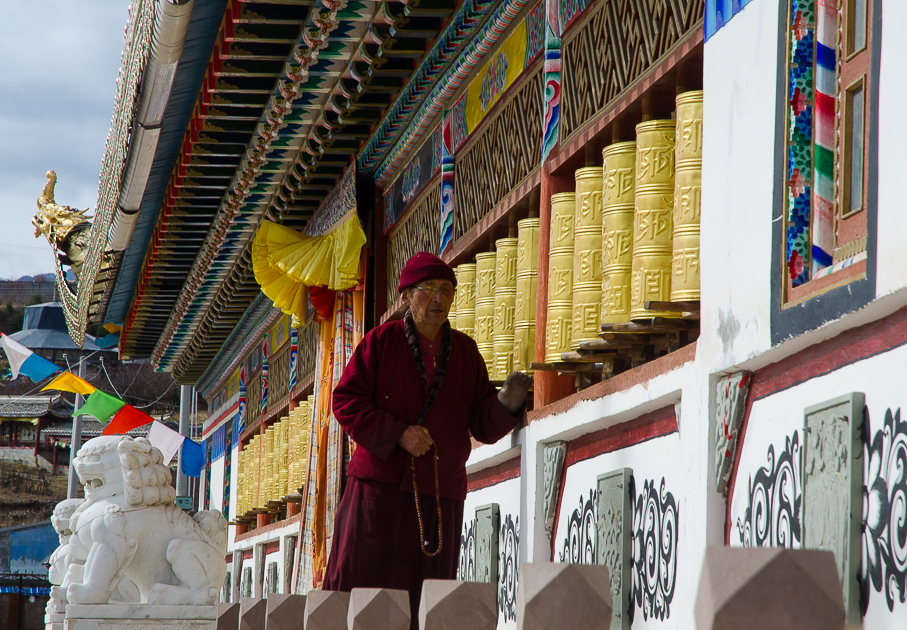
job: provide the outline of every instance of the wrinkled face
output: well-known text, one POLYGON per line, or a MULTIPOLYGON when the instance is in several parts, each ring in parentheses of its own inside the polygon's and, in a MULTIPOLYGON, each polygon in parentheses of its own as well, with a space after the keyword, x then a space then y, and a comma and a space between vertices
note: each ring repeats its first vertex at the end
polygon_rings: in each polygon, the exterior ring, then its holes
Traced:
POLYGON ((449 280, 439 279, 433 279, 421 282, 416 286, 405 289, 403 295, 403 300, 411 309, 415 323, 431 326, 443 325, 448 319, 448 315, 454 296, 454 286, 449 280))

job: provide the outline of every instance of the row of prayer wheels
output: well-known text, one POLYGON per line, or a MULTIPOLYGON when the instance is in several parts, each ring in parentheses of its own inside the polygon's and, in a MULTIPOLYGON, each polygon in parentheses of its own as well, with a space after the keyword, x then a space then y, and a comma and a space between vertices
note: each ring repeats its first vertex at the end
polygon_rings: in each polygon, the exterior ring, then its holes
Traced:
POLYGON ((518 222, 518 237, 496 240, 496 251, 477 254, 475 263, 462 264, 455 268, 458 284, 454 301, 449 317, 452 327, 465 333, 475 340, 492 380, 504 380, 514 370, 527 371, 533 359, 535 339, 536 289, 538 254, 539 218, 528 218, 518 222))
POLYGON ((256 510, 267 511, 269 503, 278 502, 286 496, 296 493, 305 483, 307 455, 312 417, 313 397, 309 396, 306 401, 301 401, 295 409, 272 425, 263 433, 253 436, 244 449, 239 453, 238 468, 237 514, 244 514, 256 510))
POLYGON ((700 300, 699 237, 702 143, 702 91, 678 94, 676 120, 650 120, 636 125, 637 141, 615 143, 602 150, 603 166, 576 170, 576 191, 552 195, 545 362, 560 362, 562 353, 578 348, 580 343, 598 339, 602 324, 616 324, 649 317, 677 317, 679 313, 645 310, 646 301, 696 301, 700 300))

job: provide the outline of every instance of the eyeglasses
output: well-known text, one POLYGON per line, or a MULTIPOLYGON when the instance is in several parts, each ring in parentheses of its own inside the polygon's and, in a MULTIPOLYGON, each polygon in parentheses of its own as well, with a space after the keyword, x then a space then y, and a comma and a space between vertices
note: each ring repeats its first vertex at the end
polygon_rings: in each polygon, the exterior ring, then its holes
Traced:
POLYGON ((428 285, 424 286, 415 286, 414 288, 424 293, 430 299, 440 292, 441 297, 448 299, 452 298, 454 294, 454 288, 449 285, 436 286, 432 285, 428 285))

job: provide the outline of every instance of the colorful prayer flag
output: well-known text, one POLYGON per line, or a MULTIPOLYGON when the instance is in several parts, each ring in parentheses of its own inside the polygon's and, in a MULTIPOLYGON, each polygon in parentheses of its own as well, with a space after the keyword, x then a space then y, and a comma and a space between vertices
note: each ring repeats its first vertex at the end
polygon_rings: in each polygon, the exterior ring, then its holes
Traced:
POLYGON ((160 450, 164 457, 163 465, 168 466, 182 445, 185 437, 162 423, 155 420, 149 430, 147 438, 152 445, 160 450))
POLYGON ((199 477, 204 466, 205 460, 204 448, 199 444, 190 439, 186 438, 183 442, 182 447, 182 457, 180 463, 182 471, 186 476, 199 477))
POLYGON ((127 404, 125 402, 100 390, 95 390, 87 399, 85 403, 76 413, 79 415, 89 415, 95 417, 100 423, 106 423, 123 408, 127 404))
POLYGON ((152 417, 130 405, 124 404, 122 408, 116 412, 108 425, 103 431, 103 435, 124 434, 131 430, 145 425, 155 421, 152 417))
POLYGON ((0 342, 7 356, 14 380, 22 373, 36 383, 63 369, 37 354, 6 335, 0 335, 0 342))
POLYGON ((48 383, 41 391, 54 390, 71 392, 87 396, 95 392, 96 388, 85 380, 70 372, 64 371, 48 383))

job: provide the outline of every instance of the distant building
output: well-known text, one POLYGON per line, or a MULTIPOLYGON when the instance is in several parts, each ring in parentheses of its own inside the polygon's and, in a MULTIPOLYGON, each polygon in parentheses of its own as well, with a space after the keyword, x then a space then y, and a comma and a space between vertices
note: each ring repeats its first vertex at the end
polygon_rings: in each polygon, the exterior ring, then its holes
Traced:
POLYGON ((95 342, 95 337, 86 334, 83 346, 80 350, 69 336, 62 305, 55 301, 26 307, 22 331, 9 335, 9 337, 25 346, 34 352, 58 364, 65 365, 64 355, 73 365, 80 356, 101 352, 109 353, 108 356, 115 356, 116 349, 102 349, 95 342))

